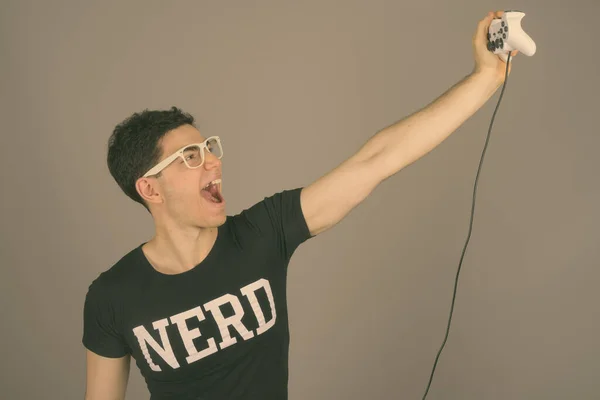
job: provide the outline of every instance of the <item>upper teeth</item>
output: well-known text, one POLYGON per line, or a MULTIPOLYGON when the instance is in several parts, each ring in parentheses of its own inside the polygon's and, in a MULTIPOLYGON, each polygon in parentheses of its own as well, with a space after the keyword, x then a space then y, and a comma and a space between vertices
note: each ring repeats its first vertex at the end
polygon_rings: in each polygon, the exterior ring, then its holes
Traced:
POLYGON ((214 180, 208 183, 203 189, 205 189, 212 184, 216 184, 214 185, 221 183, 221 179, 218 179, 214 180))

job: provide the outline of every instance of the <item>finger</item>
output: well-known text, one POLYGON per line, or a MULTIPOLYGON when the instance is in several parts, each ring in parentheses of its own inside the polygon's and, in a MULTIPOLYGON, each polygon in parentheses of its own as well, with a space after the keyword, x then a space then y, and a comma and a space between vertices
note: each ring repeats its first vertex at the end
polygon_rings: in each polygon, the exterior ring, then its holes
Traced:
POLYGON ((502 18, 503 14, 504 16, 504 11, 496 11, 495 13, 495 17, 498 18, 502 18))

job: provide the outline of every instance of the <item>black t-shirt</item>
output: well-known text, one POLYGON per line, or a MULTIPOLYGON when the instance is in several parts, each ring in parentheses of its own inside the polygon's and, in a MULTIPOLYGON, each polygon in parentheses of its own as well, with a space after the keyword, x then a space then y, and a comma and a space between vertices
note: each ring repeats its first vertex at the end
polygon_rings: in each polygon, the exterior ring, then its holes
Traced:
POLYGON ((207 257, 192 270, 176 275, 161 274, 150 265, 139 245, 92 282, 86 296, 84 308, 83 345, 90 350, 104 357, 121 357, 129 354, 134 358, 151 394, 151 400, 168 399, 272 399, 287 400, 289 337, 286 292, 287 265, 296 248, 311 237, 300 204, 301 188, 276 193, 234 216, 228 216, 225 224, 219 227, 216 242, 207 257))

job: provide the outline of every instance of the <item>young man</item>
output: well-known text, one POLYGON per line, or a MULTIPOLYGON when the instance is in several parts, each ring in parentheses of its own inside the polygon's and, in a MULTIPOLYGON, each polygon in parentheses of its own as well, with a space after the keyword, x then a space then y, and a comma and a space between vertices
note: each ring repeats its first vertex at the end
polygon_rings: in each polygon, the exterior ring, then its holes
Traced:
POLYGON ((503 14, 498 12, 489 14, 479 23, 473 38, 475 66, 470 74, 424 109, 382 130, 368 140, 361 149, 336 168, 307 187, 281 191, 234 216, 227 216, 221 189, 221 160, 223 149, 218 137, 205 137, 195 127, 193 117, 176 109, 136 113, 115 128, 109 145, 108 164, 111 173, 126 195, 147 208, 155 221, 155 238, 135 248, 92 282, 85 299, 83 343, 87 349, 87 400, 124 399, 132 356, 143 375, 153 399, 286 399, 288 378, 288 328, 286 298, 286 268, 295 249, 305 241, 334 226, 369 195, 379 183, 420 158, 442 142, 485 103, 504 82, 506 63, 487 50, 487 31, 492 19, 503 14))

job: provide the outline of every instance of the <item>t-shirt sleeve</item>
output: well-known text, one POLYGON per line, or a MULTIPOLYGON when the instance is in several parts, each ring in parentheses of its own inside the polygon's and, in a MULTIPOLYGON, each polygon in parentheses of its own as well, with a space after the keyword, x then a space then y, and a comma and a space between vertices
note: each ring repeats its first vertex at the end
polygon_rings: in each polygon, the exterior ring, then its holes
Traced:
POLYGON ((289 190, 284 190, 267 197, 242 213, 243 217, 251 226, 254 231, 260 235, 273 240, 281 257, 287 260, 291 257, 300 244, 311 238, 310 232, 305 219, 301 206, 301 196, 302 187, 289 190))
POLYGON ((113 358, 123 357, 129 353, 128 348, 122 336, 117 329, 115 310, 111 303, 111 299, 100 286, 97 280, 90 285, 84 301, 83 320, 83 335, 82 342, 85 347, 91 351, 101 356, 113 358))

